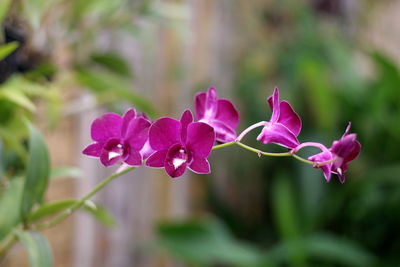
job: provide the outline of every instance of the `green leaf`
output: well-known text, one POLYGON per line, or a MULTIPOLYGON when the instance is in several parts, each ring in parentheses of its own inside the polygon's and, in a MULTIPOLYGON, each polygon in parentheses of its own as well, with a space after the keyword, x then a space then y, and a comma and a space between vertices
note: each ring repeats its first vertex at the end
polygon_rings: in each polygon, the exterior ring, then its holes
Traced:
POLYGON ((123 58, 116 54, 112 53, 99 53, 91 55, 92 62, 93 61, 102 66, 115 73, 125 77, 131 77, 131 70, 129 65, 123 58))
MULTIPOLYGON (((63 200, 44 204, 30 214, 27 219, 28 223, 33 223, 51 216, 55 215, 68 209, 80 201, 73 199, 67 199, 63 200)), ((96 219, 105 226, 111 227, 115 226, 115 222, 112 215, 103 207, 89 200, 85 202, 82 208, 96 219)))
POLYGON ((14 103, 32 112, 36 110, 35 106, 31 101, 22 91, 7 87, 0 91, 0 98, 2 98, 14 103))
MULTIPOLYGON (((8 11, 10 7, 10 5, 12 1, 13 0, 1 0, 0 3, 1 1, 0 8, 0 25, 2 25, 3 21, 7 15, 8 11)), ((1 61, 1 56, 0 59, 1 61)))
MULTIPOLYGON (((18 42, 12 42, 5 44, 1 46, 0 47, 0 60, 2 60, 6 57, 16 49, 18 48, 19 44, 18 42)), ((1 7, 0 9, 0 25, 1 23, 1 7)))
POLYGON ((290 262, 290 255, 299 251, 307 254, 310 259, 333 263, 341 265, 346 266, 373 266, 377 259, 369 252, 364 249, 354 242, 341 238, 326 234, 317 234, 312 236, 289 241, 287 241, 271 249, 266 255, 277 263, 290 262))
POLYGON ((49 177, 50 170, 49 165, 50 164, 49 159, 47 148, 45 142, 43 138, 39 132, 31 123, 27 122, 29 130, 30 135, 29 148, 29 158, 25 178, 25 182, 22 199, 21 208, 21 213, 23 218, 27 217, 34 204, 39 203, 43 201, 44 194, 47 188, 49 177))
POLYGON ((83 174, 81 170, 77 168, 71 167, 64 167, 60 168, 55 168, 51 170, 50 178, 52 179, 69 178, 82 178, 83 176, 83 174))
POLYGON ((13 227, 17 225, 21 220, 19 211, 16 207, 20 204, 23 186, 22 179, 13 178, 7 186, 3 190, 0 194, 0 241, 8 234, 9 234, 13 227))
POLYGON ((260 263, 260 255, 258 250, 245 243, 240 242, 234 239, 224 226, 214 220, 204 220, 200 221, 189 221, 177 223, 166 223, 159 225, 157 231, 161 246, 167 249, 173 255, 177 258, 193 263, 202 265, 223 264, 232 264, 235 266, 255 266, 260 263))
POLYGON ((40 233, 33 231, 21 231, 19 230, 14 232, 18 238, 21 242, 27 251, 29 257, 30 267, 49 267, 53 266, 53 257, 51 249, 49 244, 47 240, 40 233))

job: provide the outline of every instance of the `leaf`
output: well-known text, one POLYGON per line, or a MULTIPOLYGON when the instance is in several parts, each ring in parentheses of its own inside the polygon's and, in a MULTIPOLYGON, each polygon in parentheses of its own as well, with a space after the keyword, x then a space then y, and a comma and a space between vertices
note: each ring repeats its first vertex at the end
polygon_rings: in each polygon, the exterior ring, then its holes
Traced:
POLYGON ((271 249, 266 255, 277 263, 282 263, 290 261, 290 255, 300 250, 307 254, 310 259, 315 260, 322 260, 330 263, 334 263, 346 266, 371 266, 375 263, 376 259, 372 254, 361 247, 357 244, 345 239, 326 234, 316 234, 312 236, 289 241, 287 241, 271 249))
POLYGON ((91 55, 91 60, 102 66, 115 73, 125 77, 131 77, 131 70, 129 65, 123 58, 116 54, 112 53, 99 53, 91 55))
MULTIPOLYGON (((70 208, 74 205, 80 201, 73 199, 68 199, 45 204, 41 206, 30 214, 27 219, 28 223, 33 223, 46 218, 57 214, 66 210, 70 208)), ((91 201, 86 201, 83 206, 83 210, 87 212, 94 217, 101 223, 105 226, 110 227, 115 226, 115 221, 110 213, 106 209, 99 205, 97 205, 91 201)))
POLYGON ((35 105, 31 102, 31 101, 23 92, 19 90, 15 90, 7 87, 0 91, 0 98, 2 98, 14 103, 32 112, 34 112, 36 109, 35 105))
MULTIPOLYGON (((2 25, 5 18, 7 14, 10 7, 10 5, 12 1, 13 0, 1 0, 0 9, 0 25, 2 25)), ((1 56, 0 59, 1 61, 1 56)))
POLYGON ((53 257, 51 249, 49 244, 47 240, 40 233, 33 231, 22 231, 18 230, 14 232, 18 238, 21 242, 27 251, 29 257, 30 267, 49 267, 53 266, 53 257))
POLYGON ((17 225, 21 221, 19 209, 15 207, 19 206, 21 199, 23 184, 22 179, 13 178, 5 189, 1 192, 0 197, 0 241, 8 234, 9 234, 13 227, 17 225))
MULTIPOLYGON (((14 51, 18 48, 19 44, 19 43, 14 41, 0 46, 0 60, 3 60, 5 58, 14 51)), ((1 24, 1 6, 0 8, 0 26, 1 24)))
POLYGON ((47 188, 49 177, 50 170, 49 165, 49 157, 46 145, 43 138, 39 132, 31 123, 27 122, 28 127, 30 135, 29 144, 29 158, 25 178, 25 182, 22 199, 21 208, 21 214, 23 218, 27 217, 34 204, 39 203, 43 201, 44 194, 47 188))
POLYGON ((260 259, 260 255, 258 250, 245 243, 240 242, 234 239, 228 231, 221 224, 214 220, 203 220, 199 221, 189 221, 177 223, 165 223, 158 226, 157 232, 161 245, 177 258, 193 263, 204 265, 212 265, 217 263, 222 264, 232 264, 235 266, 241 265, 246 266, 254 266, 258 264, 260 259))
POLYGON ((50 178, 52 179, 69 178, 82 178, 83 176, 83 174, 81 170, 77 168, 71 167, 64 167, 60 168, 55 168, 51 170, 50 178))

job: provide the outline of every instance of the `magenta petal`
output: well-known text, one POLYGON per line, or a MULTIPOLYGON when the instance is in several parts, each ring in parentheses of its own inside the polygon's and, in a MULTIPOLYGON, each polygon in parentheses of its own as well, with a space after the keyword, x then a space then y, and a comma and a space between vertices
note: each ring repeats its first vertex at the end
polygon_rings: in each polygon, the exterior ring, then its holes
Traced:
POLYGON ((139 117, 138 118, 132 119, 129 124, 126 132, 125 141, 126 142, 135 150, 140 150, 148 139, 149 133, 149 129, 151 125, 151 123, 147 120, 143 118, 139 117))
POLYGON ((134 119, 136 117, 136 113, 135 109, 128 109, 123 116, 121 131, 121 137, 125 137, 127 129, 128 129, 129 124, 133 118, 134 119))
POLYGON ((201 158, 194 158, 191 164, 189 165, 189 169, 196 173, 201 174, 208 174, 211 172, 210 167, 210 165, 207 159, 201 158))
POLYGON ((349 134, 345 136, 338 141, 334 141, 332 145, 331 150, 332 152, 340 157, 345 158, 349 156, 352 153, 356 143, 356 134, 349 134))
POLYGON ((232 102, 226 99, 219 99, 218 101, 218 105, 217 112, 215 118, 216 119, 223 122, 231 128, 235 130, 238 125, 239 121, 239 114, 232 102))
POLYGON ((149 156, 155 152, 151 147, 148 140, 147 140, 143 147, 140 151, 141 156, 142 154, 143 159, 147 159, 149 156))
POLYGON ((193 122, 193 116, 190 110, 186 109, 188 110, 185 110, 181 117, 180 121, 181 125, 181 139, 182 143, 184 143, 186 142, 187 130, 187 126, 191 123, 193 122))
POLYGON ((101 163, 105 166, 110 166, 115 164, 120 160, 121 156, 118 156, 110 157, 110 151, 103 149, 101 153, 100 158, 101 163))
POLYGON ((94 141, 102 142, 106 142, 108 139, 120 137, 120 134, 122 122, 122 118, 120 115, 113 113, 107 113, 93 121, 92 125, 91 126, 91 136, 94 141))
POLYGON ((138 166, 142 165, 142 158, 141 154, 137 151, 132 151, 131 149, 131 151, 127 158, 125 158, 124 162, 129 165, 132 166, 138 166))
POLYGON ((98 143, 93 143, 89 145, 81 152, 86 155, 95 157, 99 157, 102 151, 103 145, 104 144, 98 143))
POLYGON ((278 122, 284 125, 285 126, 294 133, 295 136, 298 136, 300 132, 302 124, 301 120, 299 116, 293 109, 290 104, 286 101, 281 101, 280 106, 280 118, 279 116, 278 122))
POLYGON ((165 117, 167 118, 161 118, 154 122, 150 128, 149 133, 149 139, 151 147, 155 150, 165 150, 174 144, 179 143, 180 139, 180 129, 181 125, 179 121, 171 118, 165 117))
POLYGON ((299 145, 299 143, 296 136, 288 129, 283 125, 279 123, 270 123, 268 122, 260 134, 257 138, 257 139, 265 144, 273 143, 292 149, 299 145))
POLYGON ((186 145, 193 155, 195 157, 205 158, 209 156, 210 153, 215 140, 215 133, 213 128, 205 123, 199 122, 196 122, 189 124, 188 129, 187 141, 186 145))
POLYGON ((165 166, 164 165, 166 157, 168 150, 160 150, 162 151, 157 151, 150 155, 146 161, 146 166, 157 168, 161 168, 165 166))
POLYGON ((217 95, 216 88, 212 87, 210 87, 207 92, 206 95, 206 109, 205 114, 204 114, 206 119, 215 117, 217 110, 217 95))
POLYGON ((195 97, 195 110, 196 120, 199 120, 203 118, 206 108, 206 92, 199 92, 201 93, 197 93, 195 97))
POLYGON ((275 88, 273 93, 274 94, 269 97, 268 97, 267 101, 272 111, 272 113, 270 121, 273 122, 277 122, 280 116, 280 110, 279 93, 279 89, 277 88, 275 88))
POLYGON ((208 123, 208 124, 213 127, 216 135, 216 140, 223 143, 230 142, 236 139, 237 136, 235 131, 231 128, 222 122, 217 120, 213 120, 208 123))
POLYGON ((167 173, 170 177, 175 178, 181 176, 185 172, 188 161, 190 161, 190 157, 191 157, 187 152, 185 148, 180 144, 176 144, 172 146, 171 146, 167 153, 167 154, 164 165, 165 169, 167 173))
MULTIPOLYGON (((328 161, 332 159, 332 154, 329 152, 321 152, 321 153, 314 155, 308 158, 311 161, 316 163, 319 162, 324 162, 328 161)), ((317 168, 321 168, 328 183, 330 181, 332 172, 331 170, 332 168, 332 164, 327 164, 320 167, 314 167, 317 168)))
POLYGON ((355 141, 354 145, 351 151, 350 152, 347 156, 345 160, 347 162, 354 160, 360 153, 361 148, 361 144, 357 141, 355 141))

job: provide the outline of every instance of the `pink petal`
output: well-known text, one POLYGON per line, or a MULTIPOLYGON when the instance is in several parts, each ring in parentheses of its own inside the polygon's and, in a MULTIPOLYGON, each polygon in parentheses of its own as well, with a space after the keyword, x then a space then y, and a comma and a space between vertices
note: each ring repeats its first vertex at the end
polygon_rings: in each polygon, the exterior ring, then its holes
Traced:
POLYGON ((103 150, 100 156, 100 160, 103 165, 107 167, 116 164, 121 158, 121 156, 116 156, 111 158, 110 159, 109 154, 111 152, 104 149, 103 150))
POLYGON ((335 154, 339 156, 340 157, 345 158, 349 156, 353 151, 353 149, 357 141, 356 140, 356 134, 351 134, 344 136, 344 137, 337 141, 334 141, 330 150, 335 154))
POLYGON ((196 120, 199 120, 203 118, 206 108, 206 92, 199 92, 201 93, 197 93, 195 97, 195 110, 196 120))
POLYGON ((120 115, 113 113, 107 113, 94 120, 91 126, 91 136, 93 140, 100 142, 105 142, 109 139, 112 138, 116 138, 120 137, 120 134, 122 122, 122 118, 120 115))
POLYGON ((164 165, 166 157, 168 150, 160 150, 162 151, 157 151, 150 155, 148 159, 146 161, 146 166, 152 167, 155 168, 160 168, 164 167, 164 165))
POLYGON ((275 88, 273 93, 274 94, 269 97, 268 97, 267 101, 272 111, 272 113, 270 121, 273 122, 277 122, 280 116, 280 110, 279 93, 279 89, 277 88, 275 88))
POLYGON ((216 135, 216 140, 219 142, 225 143, 228 142, 235 140, 237 136, 235 131, 223 122, 217 120, 213 120, 206 124, 208 124, 213 127, 216 135))
POLYGON ((210 87, 207 92, 206 95, 206 106, 205 117, 208 118, 214 118, 216 114, 217 110, 217 95, 216 88, 212 87, 210 87))
POLYGON ((180 142, 180 133, 181 123, 177 120, 171 118, 165 117, 167 118, 161 118, 154 122, 150 128, 149 133, 149 139, 151 147, 155 150, 164 150, 169 149, 169 147, 175 144, 180 142))
POLYGON ((217 112, 215 118, 216 119, 224 123, 230 127, 230 128, 234 129, 238 126, 239 120, 239 114, 232 102, 226 99, 219 99, 218 101, 218 105, 217 112))
POLYGON ((131 149, 131 151, 127 158, 125 158, 124 162, 127 164, 131 166, 138 166, 142 165, 142 157, 140 153, 136 151, 132 151, 131 149))
POLYGON ((165 169, 167 173, 170 177, 175 178, 181 176, 185 172, 188 160, 189 160, 189 156, 188 154, 183 151, 185 151, 184 147, 180 144, 176 144, 172 146, 171 146, 167 153, 166 158, 164 164, 165 169))
POLYGON ((180 121, 181 125, 181 139, 182 143, 184 143, 186 142, 187 130, 187 126, 191 123, 193 122, 193 116, 190 110, 186 109, 188 110, 185 110, 181 117, 180 121))
POLYGON ((278 122, 284 125, 285 126, 294 133, 295 136, 298 136, 300 132, 302 125, 302 124, 301 120, 299 116, 293 109, 290 104, 286 101, 281 101, 280 106, 280 114, 278 122))
POLYGON ((209 156, 210 153, 215 140, 215 133, 213 128, 206 123, 198 122, 190 123, 188 127, 187 144, 186 142, 187 147, 193 155, 195 157, 205 158, 209 156))
POLYGON ((346 158, 345 161, 348 162, 354 160, 360 153, 361 148, 361 144, 357 141, 355 141, 355 143, 353 147, 353 148, 349 154, 346 158))
POLYGON ((142 154, 143 159, 147 159, 149 156, 155 152, 156 151, 152 149, 150 145, 148 140, 147 140, 144 145, 142 149, 140 151, 141 156, 142 154))
POLYGON ((121 131, 121 137, 125 137, 127 129, 128 129, 129 124, 133 118, 134 119, 136 117, 136 113, 135 109, 128 109, 123 116, 121 131))
POLYGON ((126 132, 125 141, 126 142, 135 150, 140 150, 148 139, 149 133, 149 129, 151 125, 151 123, 147 120, 143 118, 139 117, 138 118, 132 119, 129 124, 126 132))
POLYGON ((93 143, 89 145, 81 152, 84 154, 88 156, 99 157, 100 157, 101 152, 103 147, 103 144, 99 143, 93 143))
POLYGON ((198 174, 207 174, 211 173, 210 166, 210 165, 207 159, 201 158, 194 158, 192 162, 189 166, 189 169, 194 172, 198 174))
MULTIPOLYGON (((319 162, 323 162, 331 160, 333 155, 329 152, 322 152, 307 158, 311 161, 316 163, 319 162)), ((331 170, 332 168, 332 164, 327 164, 320 167, 316 166, 315 168, 321 168, 328 183, 330 181, 332 172, 331 170)))
POLYGON ((267 123, 267 124, 263 129, 259 136, 258 135, 257 139, 265 144, 273 143, 292 149, 299 145, 299 143, 296 136, 288 129, 283 125, 279 123, 267 123))

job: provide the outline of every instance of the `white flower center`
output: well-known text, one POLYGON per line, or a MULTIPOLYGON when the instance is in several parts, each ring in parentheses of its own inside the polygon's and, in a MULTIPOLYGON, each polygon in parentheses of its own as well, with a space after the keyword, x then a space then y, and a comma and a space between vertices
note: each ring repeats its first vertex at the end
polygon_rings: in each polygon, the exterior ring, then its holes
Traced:
POLYGON ((186 159, 176 158, 174 158, 172 163, 173 163, 174 168, 175 170, 179 168, 182 164, 186 162, 186 159))

